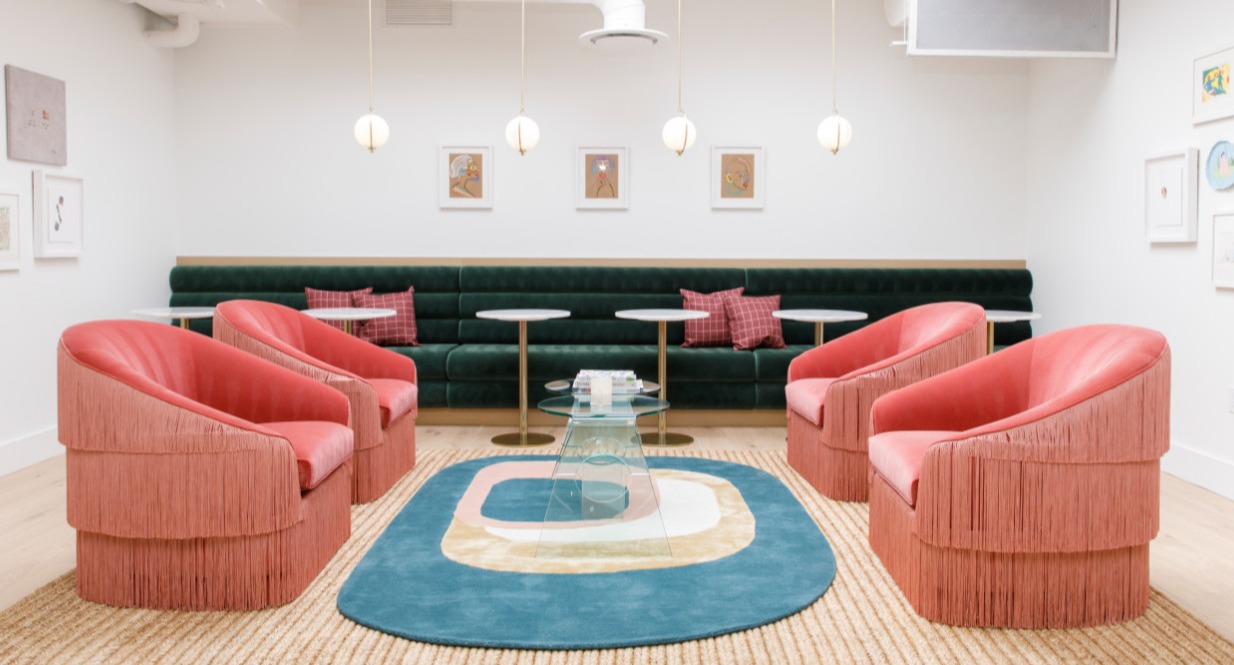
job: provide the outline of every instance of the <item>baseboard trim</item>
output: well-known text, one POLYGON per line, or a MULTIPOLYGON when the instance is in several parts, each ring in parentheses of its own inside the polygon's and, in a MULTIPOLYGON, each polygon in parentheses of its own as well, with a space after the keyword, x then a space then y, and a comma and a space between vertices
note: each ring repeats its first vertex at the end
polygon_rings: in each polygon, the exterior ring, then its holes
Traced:
POLYGON ((0 476, 7 475, 64 453, 64 448, 59 444, 57 436, 57 428, 52 428, 0 444, 0 476))
MULTIPOLYGON (((783 409, 767 410, 682 410, 669 411, 668 418, 670 425, 678 427, 786 427, 786 414, 783 409)), ((514 409, 471 409, 421 408, 417 416, 417 425, 518 426, 518 411, 514 409)), ((566 421, 561 416, 554 416, 532 409, 528 414, 529 425, 540 427, 564 426, 566 421)), ((639 419, 643 423, 655 423, 655 416, 649 416, 639 419)))
POLYGON ((1230 499, 1234 499, 1234 462, 1218 458, 1172 441, 1170 450, 1162 459, 1162 470, 1185 481, 1204 488, 1230 499))

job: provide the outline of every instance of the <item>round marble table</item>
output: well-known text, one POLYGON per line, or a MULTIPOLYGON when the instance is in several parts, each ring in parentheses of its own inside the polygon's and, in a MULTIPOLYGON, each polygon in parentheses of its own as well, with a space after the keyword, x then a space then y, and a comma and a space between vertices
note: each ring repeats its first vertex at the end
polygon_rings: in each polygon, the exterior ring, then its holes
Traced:
MULTIPOLYGON (((644 321, 654 321, 658 323, 658 369, 659 399, 667 401, 666 351, 667 323, 707 318, 711 315, 707 311, 679 309, 634 309, 617 311, 614 316, 621 319, 644 321)), ((691 436, 679 433, 667 432, 667 412, 663 411, 658 414, 657 432, 643 435, 644 445, 684 445, 694 442, 691 436)))
POLYGON ((350 334, 354 334, 354 321, 364 321, 395 316, 397 310, 380 308, 314 308, 303 310, 303 313, 309 316, 323 321, 342 322, 344 326, 344 331, 350 334))
POLYGON ((819 309, 785 309, 775 311, 771 314, 776 318, 793 321, 810 322, 815 323, 815 345, 820 346, 824 340, 824 323, 858 321, 868 319, 868 314, 864 312, 845 310, 819 309))
POLYGON ((1036 320, 1041 318, 1041 314, 1036 312, 1004 310, 985 310, 987 326, 987 355, 992 354, 994 349, 994 323, 1004 323, 1036 320))
POLYGON ((179 320, 180 328, 189 329, 189 320, 196 319, 213 318, 215 307, 157 307, 132 310, 132 314, 154 318, 179 320))
POLYGON ((527 365, 527 323, 531 321, 541 321, 568 317, 572 314, 568 310, 550 309, 505 309, 477 311, 476 318, 517 322, 519 339, 519 432, 499 434, 491 439, 492 443, 505 446, 523 446, 546 445, 556 440, 551 434, 531 433, 527 432, 528 390, 527 365))

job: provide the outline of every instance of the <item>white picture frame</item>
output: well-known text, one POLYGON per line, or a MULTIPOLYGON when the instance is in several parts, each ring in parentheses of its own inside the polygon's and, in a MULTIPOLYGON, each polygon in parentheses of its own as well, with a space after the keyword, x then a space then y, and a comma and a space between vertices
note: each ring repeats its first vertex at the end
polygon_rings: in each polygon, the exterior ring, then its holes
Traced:
POLYGON ((746 146, 713 146, 711 160, 711 208, 716 209, 761 209, 765 207, 766 187, 766 170, 765 151, 764 147, 746 146))
POLYGON ((1144 203, 1145 230, 1148 241, 1152 243, 1196 243, 1198 222, 1197 202, 1199 186, 1198 174, 1199 154, 1198 149, 1189 147, 1183 150, 1163 153, 1149 157, 1145 162, 1144 203))
POLYGON ((1193 62, 1191 77, 1193 124, 1199 124, 1224 118, 1234 116, 1234 83, 1231 78, 1234 74, 1234 43, 1204 54, 1196 58, 1193 62))
POLYGON ((15 187, 0 185, 0 271, 6 271, 19 270, 21 261, 21 229, 22 225, 21 204, 21 192, 15 187))
POLYGON ((628 209, 630 185, 629 172, 629 150, 625 147, 588 147, 577 148, 576 170, 576 209, 628 209))
POLYGON ((1212 280, 1215 288, 1224 289, 1234 289, 1234 210, 1218 212, 1213 214, 1212 259, 1212 280))
POLYGON ((76 258, 82 254, 84 228, 84 184, 82 178, 63 173, 47 173, 40 169, 32 171, 33 189, 34 257, 39 258, 76 258))
POLYGON ((491 209, 493 205, 494 171, 491 146, 439 146, 438 192, 438 206, 443 209, 491 209))

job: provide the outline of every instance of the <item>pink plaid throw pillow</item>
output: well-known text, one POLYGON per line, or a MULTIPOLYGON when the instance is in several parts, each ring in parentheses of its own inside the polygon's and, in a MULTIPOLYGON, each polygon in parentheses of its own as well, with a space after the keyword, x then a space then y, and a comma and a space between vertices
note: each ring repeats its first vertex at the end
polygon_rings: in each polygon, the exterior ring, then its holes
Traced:
POLYGON ((392 309, 396 311, 396 316, 374 319, 364 322, 358 322, 356 336, 376 344, 418 346, 417 331, 413 296, 415 287, 411 287, 405 292, 382 294, 364 294, 356 297, 356 307, 392 309))
MULTIPOLYGON (((372 287, 351 291, 338 291, 320 290, 306 287, 305 292, 308 308, 312 309, 325 308, 351 308, 356 306, 355 298, 360 295, 371 294, 372 287)), ((340 321, 323 321, 328 324, 340 330, 344 330, 344 323, 340 321)))
POLYGON ((684 309, 706 311, 711 315, 705 319, 685 320, 685 340, 682 346, 687 348, 696 347, 727 346, 733 344, 728 317, 725 308, 725 302, 740 297, 744 291, 744 287, 709 293, 700 293, 680 288, 684 309))
POLYGON ((772 312, 780 308, 780 295, 772 296, 740 297, 727 301, 725 305, 732 331, 733 345, 734 350, 748 350, 761 347, 770 348, 785 348, 786 344, 782 333, 781 321, 772 316, 772 312))

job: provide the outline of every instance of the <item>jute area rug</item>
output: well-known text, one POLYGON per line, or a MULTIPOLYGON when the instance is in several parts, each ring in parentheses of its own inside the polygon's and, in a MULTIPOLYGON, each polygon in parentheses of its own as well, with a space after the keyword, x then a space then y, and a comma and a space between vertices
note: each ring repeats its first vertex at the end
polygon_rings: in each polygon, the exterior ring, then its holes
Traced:
POLYGON ((424 451, 415 469, 380 500, 353 509, 353 536, 302 597, 285 606, 264 611, 196 613, 117 609, 82 601, 75 595, 73 573, 56 580, 0 614, 0 663, 476 663, 503 665, 691 663, 1081 663, 1234 663, 1234 645, 1155 591, 1145 616, 1114 627, 1041 631, 957 628, 929 623, 913 612, 866 544, 867 506, 823 499, 788 466, 782 454, 766 452, 717 452, 667 451, 662 454, 694 456, 735 462, 761 468, 779 477, 793 491, 832 543, 839 566, 834 585, 820 600, 799 614, 752 630, 680 644, 597 651, 523 651, 445 647, 413 642, 365 628, 339 615, 335 603, 340 586, 382 530, 428 477, 453 463, 503 451, 424 451))

